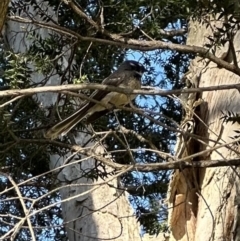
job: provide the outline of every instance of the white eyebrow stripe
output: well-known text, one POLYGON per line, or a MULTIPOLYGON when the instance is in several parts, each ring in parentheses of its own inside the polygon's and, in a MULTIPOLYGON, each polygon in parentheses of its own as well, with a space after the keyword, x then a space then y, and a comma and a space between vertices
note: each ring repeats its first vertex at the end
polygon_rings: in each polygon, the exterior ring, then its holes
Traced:
POLYGON ((143 72, 136 71, 134 72, 142 76, 143 74, 143 72))

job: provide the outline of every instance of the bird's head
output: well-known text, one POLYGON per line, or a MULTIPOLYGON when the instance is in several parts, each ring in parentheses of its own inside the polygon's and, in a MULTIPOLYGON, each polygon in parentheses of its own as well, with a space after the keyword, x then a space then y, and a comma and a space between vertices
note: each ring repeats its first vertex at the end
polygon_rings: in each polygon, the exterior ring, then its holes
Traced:
POLYGON ((135 75, 139 76, 140 78, 142 75, 146 70, 142 64, 136 61, 132 60, 128 60, 124 62, 119 66, 118 70, 125 71, 133 71, 135 75))

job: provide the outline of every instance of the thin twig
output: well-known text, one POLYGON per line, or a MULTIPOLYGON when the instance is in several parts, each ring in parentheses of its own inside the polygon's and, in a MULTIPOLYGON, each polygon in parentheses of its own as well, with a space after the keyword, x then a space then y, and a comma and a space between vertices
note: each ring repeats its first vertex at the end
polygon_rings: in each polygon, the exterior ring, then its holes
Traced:
POLYGON ((90 43, 83 58, 81 63, 80 66, 79 75, 81 79, 82 77, 82 68, 88 53, 89 53, 89 51, 92 45, 92 42, 90 42, 90 43))
POLYGON ((29 230, 30 230, 31 237, 32 239, 30 240, 36 241, 35 235, 33 229, 29 215, 30 211, 29 213, 30 210, 27 209, 23 199, 23 197, 20 191, 18 186, 15 182, 11 176, 8 176, 9 181, 10 181, 14 188, 18 196, 20 202, 22 206, 25 215, 24 219, 23 217, 19 223, 15 226, 13 234, 11 236, 11 240, 15 240, 16 234, 17 236, 19 232, 26 219, 27 221, 29 230))
POLYGON ((22 95, 19 95, 21 96, 16 96, 16 97, 8 101, 1 105, 0 104, 0 109, 9 104, 10 104, 15 101, 24 97, 26 96, 22 95))

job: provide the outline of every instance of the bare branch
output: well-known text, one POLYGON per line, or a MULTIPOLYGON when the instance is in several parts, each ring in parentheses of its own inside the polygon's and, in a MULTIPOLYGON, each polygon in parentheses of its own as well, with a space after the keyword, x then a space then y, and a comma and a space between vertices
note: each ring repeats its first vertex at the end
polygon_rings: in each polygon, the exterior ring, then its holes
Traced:
POLYGON ((102 30, 100 26, 85 14, 73 1, 66 0, 62 0, 62 2, 63 2, 67 5, 76 13, 81 17, 91 24, 96 30, 100 31, 102 30))
POLYGON ((27 221, 29 230, 30 230, 31 237, 33 241, 37 241, 36 240, 33 229, 29 215, 30 213, 26 206, 25 201, 24 203, 23 197, 18 186, 12 178, 11 176, 8 176, 8 178, 11 183, 16 191, 17 194, 20 202, 22 206, 25 216, 25 217, 20 220, 18 224, 14 227, 14 231, 12 235, 11 234, 11 239, 14 240, 25 221, 26 219, 27 221))
POLYGON ((75 32, 60 26, 55 25, 28 19, 16 16, 11 16, 7 19, 28 24, 33 24, 37 26, 43 27, 56 32, 76 38, 80 41, 94 42, 104 44, 119 46, 126 48, 129 48, 135 50, 147 51, 159 49, 164 49, 183 52, 188 53, 196 54, 205 58, 207 58, 218 65, 218 66, 226 69, 240 76, 240 68, 221 59, 217 57, 213 54, 207 49, 202 47, 186 45, 176 44, 162 41, 158 40, 140 40, 128 38, 117 34, 108 33, 107 35, 109 39, 103 39, 91 37, 84 37, 79 34, 75 32))
MULTIPOLYGON (((175 169, 194 168, 206 168, 210 167, 231 166, 240 166, 240 158, 232 159, 227 159, 223 160, 219 159, 215 160, 200 160, 197 162, 186 161, 186 159, 191 159, 191 156, 187 157, 182 160, 169 162, 159 163, 140 164, 128 165, 120 164, 112 162, 112 160, 96 154, 91 150, 82 148, 78 145, 74 145, 62 143, 58 141, 47 140, 41 139, 21 139, 21 142, 26 143, 34 143, 46 145, 47 144, 51 144, 55 146, 58 146, 62 148, 66 148, 73 151, 77 151, 79 153, 87 156, 92 157, 108 166, 113 168, 117 170, 126 170, 131 171, 136 170, 140 172, 147 172, 159 170, 171 170, 175 169)), ((211 149, 215 150, 224 146, 228 146, 230 143, 226 143, 228 144, 222 144, 211 149)), ((232 141, 231 143, 236 143, 240 139, 232 141)), ((201 154, 204 152, 200 152, 196 154, 201 154)), ((204 151, 208 152, 209 150, 204 151)), ((142 150, 144 151, 144 147, 142 150)))
POLYGON ((0 109, 9 104, 10 104, 15 101, 24 97, 25 96, 21 96, 20 94, 20 96, 16 96, 16 97, 8 101, 1 105, 0 104, 0 109))
POLYGON ((134 89, 128 89, 120 87, 115 87, 107 85, 91 83, 91 84, 64 85, 56 86, 48 86, 32 88, 24 89, 14 89, 10 90, 0 91, 0 97, 13 96, 31 95, 39 93, 48 92, 57 92, 68 91, 72 90, 73 91, 89 89, 90 90, 102 90, 123 93, 127 95, 133 94, 150 95, 168 96, 173 94, 178 95, 182 93, 200 93, 208 91, 226 90, 235 89, 240 90, 240 84, 233 84, 225 85, 213 86, 198 88, 190 88, 174 90, 165 90, 157 88, 151 87, 142 87, 142 89, 132 90, 134 89))
POLYGON ((181 36, 187 33, 187 29, 182 29, 170 30, 166 30, 160 29, 159 31, 161 35, 169 37, 177 36, 181 36))

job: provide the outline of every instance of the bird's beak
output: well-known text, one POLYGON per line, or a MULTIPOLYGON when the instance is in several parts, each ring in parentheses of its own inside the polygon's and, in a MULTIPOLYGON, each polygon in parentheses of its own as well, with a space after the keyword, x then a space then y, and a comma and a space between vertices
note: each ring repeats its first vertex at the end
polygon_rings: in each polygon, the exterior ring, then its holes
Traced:
POLYGON ((145 67, 143 65, 139 72, 139 74, 143 75, 145 71, 146 72, 147 71, 145 67))

